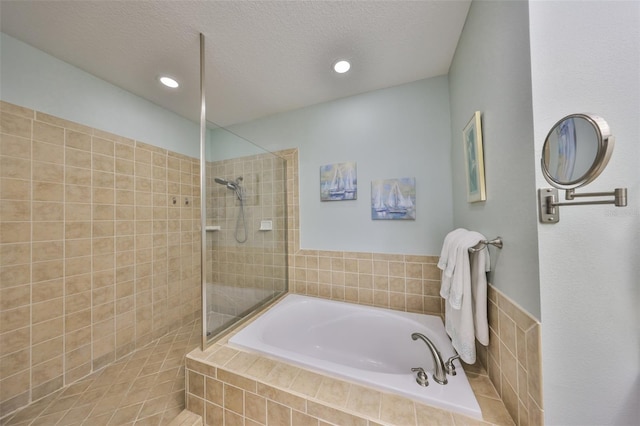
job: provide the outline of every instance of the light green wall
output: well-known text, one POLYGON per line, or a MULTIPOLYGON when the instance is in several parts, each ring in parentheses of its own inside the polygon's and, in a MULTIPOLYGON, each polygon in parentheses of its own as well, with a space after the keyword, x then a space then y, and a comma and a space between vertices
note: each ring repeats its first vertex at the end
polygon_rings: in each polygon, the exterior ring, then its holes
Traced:
POLYGON ((206 143, 205 156, 209 162, 225 160, 254 155, 265 154, 267 151, 251 142, 235 134, 224 128, 218 127, 208 122, 206 137, 206 143))
POLYGON ((505 242, 502 251, 491 247, 492 267, 489 281, 535 317, 540 318, 537 230, 537 213, 534 195, 535 189, 531 76, 530 68, 528 14, 528 3, 524 1, 499 2, 489 1, 473 1, 449 72, 451 115, 454 226, 480 231, 489 239, 500 235, 505 242), (484 149, 487 201, 471 204, 467 202, 462 130, 475 112, 481 110, 484 149))
MULTIPOLYGON (((199 124, 188 120, 41 51, 3 33, 0 33, 0 99, 18 105, 40 111, 78 123, 150 144, 193 157, 199 157, 199 124)), ((198 99, 193 99, 196 106, 200 103, 198 99)))
POLYGON ((350 97, 305 108, 234 126, 229 129, 271 151, 297 147, 299 149, 301 248, 308 249, 438 255, 445 235, 452 228, 449 106, 447 77, 443 76, 350 97), (371 220, 371 180, 415 176, 417 197, 416 221, 371 220), (319 180, 321 165, 353 161, 357 162, 358 198, 352 201, 321 202, 319 180))

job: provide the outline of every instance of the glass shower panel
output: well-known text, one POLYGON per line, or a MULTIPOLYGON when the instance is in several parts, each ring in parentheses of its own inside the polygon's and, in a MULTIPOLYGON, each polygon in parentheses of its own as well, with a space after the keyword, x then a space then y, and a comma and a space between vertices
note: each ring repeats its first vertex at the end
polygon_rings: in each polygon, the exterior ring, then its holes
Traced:
POLYGON ((286 160, 225 129, 208 123, 206 135, 206 256, 205 299, 207 340, 213 339, 216 335, 266 303, 287 291, 286 216, 286 160))

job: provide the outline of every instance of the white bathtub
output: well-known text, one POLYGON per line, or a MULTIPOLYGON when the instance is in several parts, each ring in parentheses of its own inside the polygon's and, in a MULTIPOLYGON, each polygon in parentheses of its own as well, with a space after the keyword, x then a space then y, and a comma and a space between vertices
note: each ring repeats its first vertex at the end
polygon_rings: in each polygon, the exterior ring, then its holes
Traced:
POLYGON ((448 376, 448 385, 439 385, 432 379, 433 367, 432 358, 424 342, 411 340, 411 333, 418 332, 430 338, 446 360, 455 353, 446 334, 440 317, 402 312, 291 294, 284 298, 229 340, 230 345, 286 360, 294 364, 397 394, 454 412, 481 419, 480 408, 459 361, 455 361, 457 376, 448 376), (422 367, 429 373, 429 387, 423 387, 416 383, 411 367, 422 367))

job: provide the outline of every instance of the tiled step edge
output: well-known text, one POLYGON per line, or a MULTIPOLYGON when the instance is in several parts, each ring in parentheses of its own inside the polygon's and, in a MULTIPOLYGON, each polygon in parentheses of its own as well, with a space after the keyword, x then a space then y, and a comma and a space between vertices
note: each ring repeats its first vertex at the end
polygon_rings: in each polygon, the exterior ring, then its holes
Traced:
POLYGON ((203 426, 203 421, 201 416, 194 413, 186 409, 185 409, 169 423, 169 426, 203 426))

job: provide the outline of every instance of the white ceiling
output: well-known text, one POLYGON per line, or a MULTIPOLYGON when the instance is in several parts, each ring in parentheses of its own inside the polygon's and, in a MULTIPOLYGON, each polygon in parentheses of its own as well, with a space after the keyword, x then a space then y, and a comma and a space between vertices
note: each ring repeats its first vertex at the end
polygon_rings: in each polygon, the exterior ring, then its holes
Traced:
POLYGON ((464 23, 471 0, 375 1, 176 1, 67 1, 1 0, 0 5, 0 30, 10 35, 113 84, 195 121, 199 121, 199 32, 206 36, 207 119, 224 126, 339 98, 447 73, 464 23), (182 82, 179 90, 171 90, 160 86, 156 78, 165 72, 182 82), (340 57, 352 61, 352 69, 346 75, 336 75, 331 66, 340 57))

